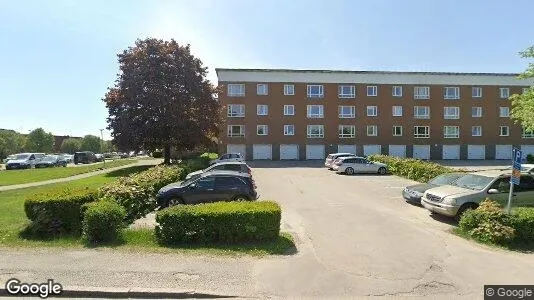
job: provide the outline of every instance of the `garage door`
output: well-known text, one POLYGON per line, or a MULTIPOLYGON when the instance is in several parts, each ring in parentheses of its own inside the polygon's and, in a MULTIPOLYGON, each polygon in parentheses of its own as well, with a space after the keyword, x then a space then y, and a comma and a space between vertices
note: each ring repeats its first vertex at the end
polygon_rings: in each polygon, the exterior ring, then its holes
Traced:
POLYGON ((227 153, 239 153, 246 157, 246 145, 242 144, 228 144, 227 147, 227 153))
POLYGON ((253 144, 253 159, 256 160, 271 160, 272 158, 272 145, 270 144, 253 144))
POLYGON ((485 145, 468 145, 468 150, 467 158, 470 159, 480 159, 484 160, 485 158, 485 145))
POLYGON ((512 145, 496 145, 495 148, 495 159, 499 160, 500 159, 512 159, 512 145))
POLYGON ((391 156, 402 157, 402 158, 406 157, 406 145, 389 145, 389 156, 391 156))
POLYGON ((298 145, 294 144, 284 144, 280 145, 280 160, 298 160, 299 158, 299 149, 298 145))
POLYGON ((460 159, 460 145, 443 145, 442 152, 442 159, 460 159))
POLYGON ((528 154, 530 154, 534 155, 534 145, 521 145, 522 155, 524 159, 525 159, 528 154))
POLYGON ((413 153, 412 157, 418 159, 422 159, 429 160, 430 158, 430 145, 414 145, 413 148, 413 153))
POLYGON ((365 145, 363 146, 364 150, 364 156, 366 156, 374 154, 381 154, 381 145, 365 145))
POLYGON ((325 146, 323 145, 306 145, 306 159, 310 160, 317 159, 325 159, 325 146))
POLYGON ((350 153, 356 155, 356 145, 338 145, 338 153, 350 153))

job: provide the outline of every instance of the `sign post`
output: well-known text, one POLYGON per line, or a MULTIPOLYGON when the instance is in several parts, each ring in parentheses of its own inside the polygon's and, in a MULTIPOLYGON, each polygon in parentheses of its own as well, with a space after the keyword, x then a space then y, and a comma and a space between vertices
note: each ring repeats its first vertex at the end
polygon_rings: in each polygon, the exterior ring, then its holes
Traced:
POLYGON ((513 147, 512 154, 513 160, 512 173, 510 183, 510 188, 507 206, 505 211, 509 214, 511 210, 512 200, 513 195, 514 185, 519 185, 520 182, 521 168, 522 151, 518 149, 514 148, 513 147))

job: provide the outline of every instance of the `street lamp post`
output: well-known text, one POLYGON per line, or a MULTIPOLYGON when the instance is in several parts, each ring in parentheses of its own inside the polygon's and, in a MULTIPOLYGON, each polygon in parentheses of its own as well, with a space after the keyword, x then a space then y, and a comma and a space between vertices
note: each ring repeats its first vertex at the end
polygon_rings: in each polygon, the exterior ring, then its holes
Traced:
POLYGON ((103 132, 104 129, 99 129, 101 133, 101 146, 103 161, 103 168, 105 169, 106 160, 105 156, 103 152, 104 147, 103 132))

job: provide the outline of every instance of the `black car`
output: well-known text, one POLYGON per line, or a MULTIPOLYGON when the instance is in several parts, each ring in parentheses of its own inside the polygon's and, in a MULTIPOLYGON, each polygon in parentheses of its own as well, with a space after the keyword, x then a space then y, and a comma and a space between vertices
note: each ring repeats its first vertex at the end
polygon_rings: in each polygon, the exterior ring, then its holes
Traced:
POLYGON ((157 203, 161 208, 180 204, 194 204, 225 201, 247 201, 256 200, 258 196, 255 183, 251 175, 247 173, 243 173, 232 171, 213 171, 215 172, 205 173, 186 181, 174 183, 168 185, 160 189, 157 195, 157 203))
POLYGON ((97 158, 94 152, 88 151, 85 151, 81 152, 76 152, 74 155, 74 160, 73 158, 74 164, 82 163, 84 164, 93 163, 97 161, 97 158))
POLYGON ((60 167, 58 166, 67 167, 67 161, 60 156, 56 155, 46 155, 42 160, 35 164, 35 168, 60 167))

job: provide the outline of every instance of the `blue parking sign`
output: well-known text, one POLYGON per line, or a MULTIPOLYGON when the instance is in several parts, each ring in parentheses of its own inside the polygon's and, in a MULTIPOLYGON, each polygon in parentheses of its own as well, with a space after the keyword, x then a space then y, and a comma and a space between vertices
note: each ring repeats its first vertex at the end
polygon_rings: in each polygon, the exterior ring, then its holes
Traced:
POLYGON ((520 173, 521 167, 522 151, 519 149, 513 148, 512 152, 513 160, 513 169, 512 171, 511 182, 516 185, 519 185, 520 181, 520 173))

